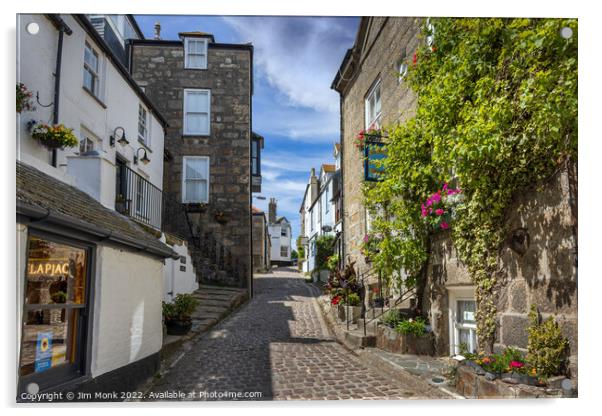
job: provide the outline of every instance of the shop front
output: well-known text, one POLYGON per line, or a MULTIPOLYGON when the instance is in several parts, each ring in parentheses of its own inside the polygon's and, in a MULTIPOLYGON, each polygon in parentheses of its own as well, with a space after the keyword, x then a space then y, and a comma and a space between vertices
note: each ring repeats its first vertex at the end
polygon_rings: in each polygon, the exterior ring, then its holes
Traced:
POLYGON ((94 256, 94 246, 50 234, 30 230, 27 237, 26 248, 26 264, 24 281, 19 373, 19 392, 27 391, 29 385, 35 386, 42 391, 65 383, 85 375, 88 363, 89 327, 89 317, 91 313, 91 296, 94 256))

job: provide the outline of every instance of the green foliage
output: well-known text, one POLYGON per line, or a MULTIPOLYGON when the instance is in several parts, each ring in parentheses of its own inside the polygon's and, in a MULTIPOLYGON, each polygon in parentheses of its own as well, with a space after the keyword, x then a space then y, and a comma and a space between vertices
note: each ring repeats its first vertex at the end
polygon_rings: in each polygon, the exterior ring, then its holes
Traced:
POLYGON ((328 263, 327 265, 328 258, 334 254, 334 236, 326 235, 322 235, 316 239, 316 270, 323 270, 328 269, 328 263))
POLYGON ((461 260, 465 263, 477 287, 477 330, 481 349, 492 349, 496 327, 495 295, 497 254, 505 234, 505 215, 514 195, 551 176, 566 158, 577 159, 577 19, 479 19, 439 18, 430 20, 436 30, 433 47, 420 46, 404 80, 418 97, 415 116, 403 124, 388 127, 387 158, 375 163, 384 169, 383 181, 365 185, 365 203, 374 217, 373 230, 383 236, 373 260, 377 270, 387 274, 402 269, 411 277, 418 276, 427 258, 430 230, 421 219, 421 204, 446 182, 462 189, 463 201, 455 207, 451 235, 461 260), (573 29, 573 38, 565 39, 559 35, 563 26, 573 29))
POLYGON ((191 314, 194 312, 199 302, 196 298, 189 294, 178 294, 171 303, 162 302, 163 310, 163 315, 166 320, 170 320, 189 319, 191 314))
POLYGON ((298 259, 298 254, 297 250, 294 250, 294 248, 291 252, 291 259, 294 260, 298 259))
POLYGON ((400 315, 398 310, 396 309, 392 309, 383 314, 383 315, 380 320, 381 323, 392 328, 395 328, 400 321, 400 315))
POLYGON ((402 320, 398 322, 395 328, 398 333, 405 334, 412 334, 419 337, 424 335, 426 332, 426 323, 424 319, 420 317, 414 319, 402 320))
POLYGON ((360 306, 361 304, 361 300, 360 296, 356 293, 349 293, 349 295, 347 297, 347 302, 349 305, 350 306, 360 306))
POLYGON ((326 266, 328 270, 333 271, 337 269, 339 264, 340 258, 338 254, 334 254, 330 256, 329 256, 326 262, 326 266))
POLYGON ((568 341, 562 334, 561 330, 555 320, 552 316, 548 317, 545 321, 541 322, 540 321, 536 306, 532 305, 529 315, 530 323, 528 330, 528 351, 527 358, 529 362, 537 371, 544 378, 560 374, 565 366, 568 346, 568 341))

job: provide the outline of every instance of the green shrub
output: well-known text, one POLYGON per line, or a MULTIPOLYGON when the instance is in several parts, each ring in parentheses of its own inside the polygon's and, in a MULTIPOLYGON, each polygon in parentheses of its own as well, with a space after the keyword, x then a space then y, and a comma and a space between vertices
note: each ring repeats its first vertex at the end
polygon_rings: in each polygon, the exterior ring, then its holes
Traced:
POLYGON ((316 271, 328 269, 327 261, 334 253, 334 236, 322 235, 316 239, 316 250, 315 269, 316 271))
POLYGON ((552 316, 548 317, 545 321, 541 322, 536 306, 532 305, 529 315, 530 323, 528 330, 528 349, 527 360, 536 370, 539 375, 544 378, 560 374, 563 370, 566 363, 566 358, 568 346, 568 341, 562 334, 560 327, 552 316))
POLYGON ((403 320, 397 323, 396 328, 395 326, 396 331, 402 334, 412 334, 419 337, 422 336, 426 333, 426 323, 424 319, 419 317, 414 319, 403 320))
POLYGON ((359 295, 355 293, 350 293, 347 298, 347 301, 350 306, 360 306, 361 304, 361 299, 359 295))
POLYGON ((380 322, 392 328, 395 328, 400 321, 400 317, 399 312, 397 309, 392 309, 388 311, 381 317, 380 322))
POLYGON ((168 320, 172 320, 189 319, 191 314, 194 312, 199 302, 196 298, 189 294, 178 294, 171 303, 162 302, 163 310, 163 316, 168 320))
POLYGON ((326 265, 327 269, 331 271, 335 271, 338 267, 339 262, 340 258, 338 254, 332 254, 334 255, 329 256, 326 261, 326 265))

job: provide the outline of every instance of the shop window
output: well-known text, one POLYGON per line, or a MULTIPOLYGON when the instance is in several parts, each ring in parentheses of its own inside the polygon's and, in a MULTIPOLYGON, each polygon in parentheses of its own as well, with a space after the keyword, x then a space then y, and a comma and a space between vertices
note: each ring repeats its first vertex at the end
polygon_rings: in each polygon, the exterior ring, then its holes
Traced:
POLYGON ((19 372, 21 384, 35 382, 45 388, 82 374, 86 339, 86 322, 88 274, 88 249, 36 236, 31 234, 28 239, 27 262, 25 274, 23 322, 22 327, 19 372))

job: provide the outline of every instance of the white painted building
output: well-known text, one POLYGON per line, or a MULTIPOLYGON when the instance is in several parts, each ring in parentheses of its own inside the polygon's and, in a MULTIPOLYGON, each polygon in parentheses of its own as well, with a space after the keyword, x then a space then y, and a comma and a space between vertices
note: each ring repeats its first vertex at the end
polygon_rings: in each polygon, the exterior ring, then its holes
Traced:
MULTIPOLYGON (((337 195, 336 194, 335 180, 337 172, 337 164, 323 164, 320 169, 319 176, 316 176, 315 169, 311 169, 310 175, 300 210, 302 232, 302 237, 305 254, 302 264, 301 270, 306 273, 312 273, 317 272, 316 267, 316 257, 317 253, 316 244, 316 240, 323 235, 336 235, 337 231, 340 231, 340 219, 337 213, 339 206, 335 203, 337 195)), ((322 273, 321 280, 325 280, 325 273, 322 273)))
MULTIPOLYGON (((171 291, 191 291, 195 283, 189 256, 182 247, 170 247, 160 241, 163 171, 164 119, 129 74, 117 49, 102 38, 85 15, 23 15, 18 15, 17 52, 17 78, 33 95, 34 111, 24 111, 17 116, 17 213, 19 314, 19 392, 33 381, 44 391, 67 387, 84 389, 91 384, 98 391, 109 385, 114 390, 131 390, 135 381, 153 374, 157 369, 162 341, 161 301, 167 296, 166 281, 176 279, 171 291), (50 151, 32 138, 27 125, 32 120, 49 124, 62 124, 72 129, 81 144, 72 148, 50 151), (43 339, 51 344, 49 356, 41 356, 35 347, 43 339), (186 272, 171 263, 186 261, 186 272)), ((131 28, 127 36, 142 37, 132 15, 113 19, 131 28)), ((114 40, 108 31, 104 38, 114 40)))
POLYGON ((291 260, 292 242, 292 230, 290 222, 284 217, 277 217, 277 204, 275 199, 271 198, 269 203, 268 216, 268 232, 270 236, 271 244, 270 260, 272 265, 284 266, 288 266, 292 264, 291 260))

